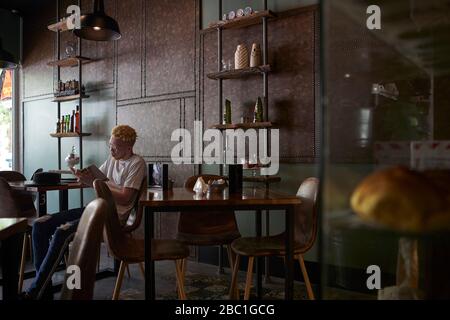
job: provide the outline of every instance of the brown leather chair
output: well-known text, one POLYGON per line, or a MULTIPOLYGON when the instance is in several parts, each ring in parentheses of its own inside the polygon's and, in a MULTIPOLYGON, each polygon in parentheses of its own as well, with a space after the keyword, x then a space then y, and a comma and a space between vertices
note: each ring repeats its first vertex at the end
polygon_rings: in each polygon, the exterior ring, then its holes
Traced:
MULTIPOLYGON (((98 180, 94 180, 94 188, 98 197, 106 200, 108 207, 108 212, 104 230, 104 240, 108 248, 109 253, 116 259, 121 261, 118 275, 113 295, 113 300, 119 299, 120 290, 125 270, 128 264, 139 263, 141 270, 144 276, 144 272, 142 264, 145 260, 145 244, 144 239, 133 238, 130 232, 126 232, 120 224, 114 200, 110 190, 105 182, 98 180)), ((151 244, 152 248, 152 259, 156 261, 163 260, 175 260, 175 265, 178 291, 180 299, 186 299, 184 288, 184 280, 182 275, 181 268, 184 259, 189 256, 189 248, 182 243, 176 240, 172 240, 154 239, 151 244)))
POLYGON ((19 282, 18 286, 19 294, 22 290, 24 277, 24 272, 27 248, 28 246, 31 254, 31 233, 33 221, 37 218, 37 213, 30 193, 20 193, 15 191, 9 186, 8 181, 15 182, 20 181, 24 181, 25 177, 21 173, 12 171, 2 171, 0 174, 0 217, 5 218, 14 218, 21 217, 28 218, 28 228, 24 236, 21 261, 19 275, 19 282), (8 180, 3 177, 6 177, 12 180, 8 180))
POLYGON ((0 176, 9 182, 17 182, 26 181, 26 177, 21 173, 16 171, 0 171, 0 176))
MULTIPOLYGON (((234 260, 234 256, 231 249, 231 243, 236 239, 241 237, 237 224, 234 211, 210 211, 206 212, 182 211, 179 216, 177 233, 176 238, 184 243, 188 245, 210 246, 221 245, 226 245, 231 268, 233 270, 234 260)), ((185 188, 192 190, 198 178, 202 177, 205 182, 219 179, 224 177, 216 175, 199 175, 189 177, 185 183, 185 188)))
MULTIPOLYGON (((299 261, 304 280, 307 288, 307 292, 309 299, 313 300, 314 296, 305 265, 303 256, 313 245, 315 241, 317 232, 317 217, 316 204, 319 182, 317 178, 310 177, 303 181, 296 195, 301 198, 302 203, 295 214, 295 234, 294 257, 299 261)), ((252 279, 252 273, 254 257, 281 256, 285 256, 285 234, 282 233, 278 235, 261 237, 245 237, 235 240, 231 245, 233 250, 236 254, 236 259, 230 292, 230 298, 239 298, 235 296, 235 289, 237 285, 237 276, 241 256, 248 256, 249 258, 246 283, 244 297, 245 301, 249 299, 252 279)))
POLYGON ((79 224, 72 243, 70 254, 68 259, 67 266, 78 266, 81 274, 80 285, 80 289, 68 289, 67 284, 68 277, 72 274, 66 272, 65 278, 61 295, 61 300, 92 300, 94 290, 96 275, 96 264, 98 257, 103 228, 107 215, 108 205, 104 199, 96 199, 87 205, 80 220, 79 224))
POLYGON ((125 232, 132 232, 136 230, 140 225, 142 220, 142 216, 143 212, 139 210, 139 200, 143 194, 147 193, 147 177, 144 177, 140 187, 140 189, 136 197, 133 212, 131 213, 129 218, 127 222, 123 228, 125 232))

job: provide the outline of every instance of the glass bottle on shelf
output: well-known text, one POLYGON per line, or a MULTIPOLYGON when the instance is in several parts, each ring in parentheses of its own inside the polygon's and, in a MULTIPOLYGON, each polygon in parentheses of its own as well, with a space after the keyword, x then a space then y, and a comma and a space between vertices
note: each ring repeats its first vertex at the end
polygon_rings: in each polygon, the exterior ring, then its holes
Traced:
POLYGON ((76 106, 75 119, 75 131, 76 133, 80 133, 80 116, 79 105, 76 106))
POLYGON ((225 109, 223 119, 223 124, 230 124, 232 123, 231 118, 231 101, 227 99, 225 101, 225 109))
POLYGON ((254 123, 258 122, 262 122, 263 120, 263 108, 262 101, 260 97, 259 96, 255 105, 254 112, 254 117, 253 121, 254 123))
POLYGON ((65 133, 65 121, 64 116, 61 117, 60 126, 60 133, 65 133))
POLYGON ((72 114, 70 117, 70 132, 75 132, 74 128, 75 114, 75 109, 74 111, 73 109, 72 114))

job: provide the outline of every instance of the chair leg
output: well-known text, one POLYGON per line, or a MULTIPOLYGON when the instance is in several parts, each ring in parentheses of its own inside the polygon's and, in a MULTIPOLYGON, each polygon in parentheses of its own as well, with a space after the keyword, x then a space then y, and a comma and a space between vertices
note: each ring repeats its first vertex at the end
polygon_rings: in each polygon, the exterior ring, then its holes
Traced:
POLYGON ((33 261, 33 254, 32 243, 32 239, 31 234, 28 234, 27 238, 28 238, 29 251, 30 255, 30 260, 33 261))
POLYGON ((24 272, 26 259, 26 255, 28 238, 27 234, 24 235, 22 250, 20 268, 19 275, 18 292, 19 294, 22 292, 24 277, 24 272))
POLYGON ((101 242, 98 250, 97 268, 97 272, 101 271, 100 270, 100 266, 101 250, 101 242))
POLYGON ((251 288, 253 273, 253 267, 254 257, 252 256, 249 257, 247 272, 246 282, 244 296, 244 300, 249 300, 251 288))
POLYGON ((183 279, 184 279, 186 271, 187 259, 185 258, 186 259, 182 259, 181 265, 182 269, 181 268, 183 279))
POLYGON ((315 300, 314 295, 310 281, 308 275, 304 261, 303 256, 301 254, 297 257, 300 264, 300 266, 306 286, 307 290, 308 298, 311 300, 315 300))
MULTIPOLYGON (((227 245, 227 250, 229 262, 230 262, 230 266, 231 274, 233 274, 234 267, 236 256, 236 255, 233 250, 232 251, 231 245, 227 245)), ((239 297, 239 293, 237 290, 235 294, 238 298, 239 297)), ((237 285, 236 288, 237 289, 238 289, 237 285)))
POLYGON ((129 280, 131 278, 130 269, 129 271, 129 266, 127 263, 126 269, 129 280))
POLYGON ((240 255, 236 254, 235 258, 235 262, 233 270, 232 278, 230 288, 229 296, 230 300, 235 299, 239 300, 239 290, 237 284, 237 280, 239 268, 240 259, 240 255))
POLYGON ((186 300, 186 296, 184 288, 184 280, 182 271, 182 267, 183 261, 181 260, 175 260, 175 264, 177 283, 177 289, 180 301, 181 300, 186 300))
POLYGON ((123 279, 125 271, 126 268, 128 264, 123 261, 121 261, 119 269, 119 271, 115 285, 113 293, 112 300, 118 300, 123 279))
POLYGON ((145 281, 145 272, 143 262, 140 262, 139 264, 139 268, 144 279, 145 281))

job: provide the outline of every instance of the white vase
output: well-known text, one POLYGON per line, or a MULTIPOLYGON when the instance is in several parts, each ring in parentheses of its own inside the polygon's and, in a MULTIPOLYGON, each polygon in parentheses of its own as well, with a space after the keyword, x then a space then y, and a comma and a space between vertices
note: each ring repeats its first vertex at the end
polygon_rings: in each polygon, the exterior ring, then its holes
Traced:
POLYGON ((247 68, 249 65, 249 57, 247 47, 243 44, 239 44, 237 47, 235 54, 235 69, 240 69, 247 68))
POLYGON ((208 186, 205 182, 202 177, 199 177, 196 182, 194 186, 193 191, 197 194, 206 193, 208 186))
POLYGON ((259 44, 255 43, 253 43, 252 48, 250 59, 250 67, 256 67, 261 65, 261 49, 259 44))

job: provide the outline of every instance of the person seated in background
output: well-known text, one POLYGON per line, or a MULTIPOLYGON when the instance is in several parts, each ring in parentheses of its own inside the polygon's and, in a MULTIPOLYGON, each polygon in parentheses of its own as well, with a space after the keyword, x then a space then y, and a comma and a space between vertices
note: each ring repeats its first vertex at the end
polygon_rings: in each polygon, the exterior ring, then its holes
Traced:
MULTIPOLYGON (((109 145, 110 154, 108 158, 99 168, 108 179, 107 183, 114 197, 120 221, 125 224, 134 206, 142 182, 146 175, 146 164, 141 156, 134 154, 133 149, 137 136, 135 130, 128 125, 118 125, 112 129, 109 145)), ((34 259, 34 263, 36 270, 36 276, 28 290, 22 295, 22 299, 36 299, 54 271, 54 266, 61 260, 63 251, 71 237, 75 232, 84 208, 78 208, 41 217, 35 221, 32 232, 34 259)), ((94 178, 90 171, 70 169, 80 182, 92 187, 94 178)), ((46 297, 53 297, 47 293, 46 297)))

